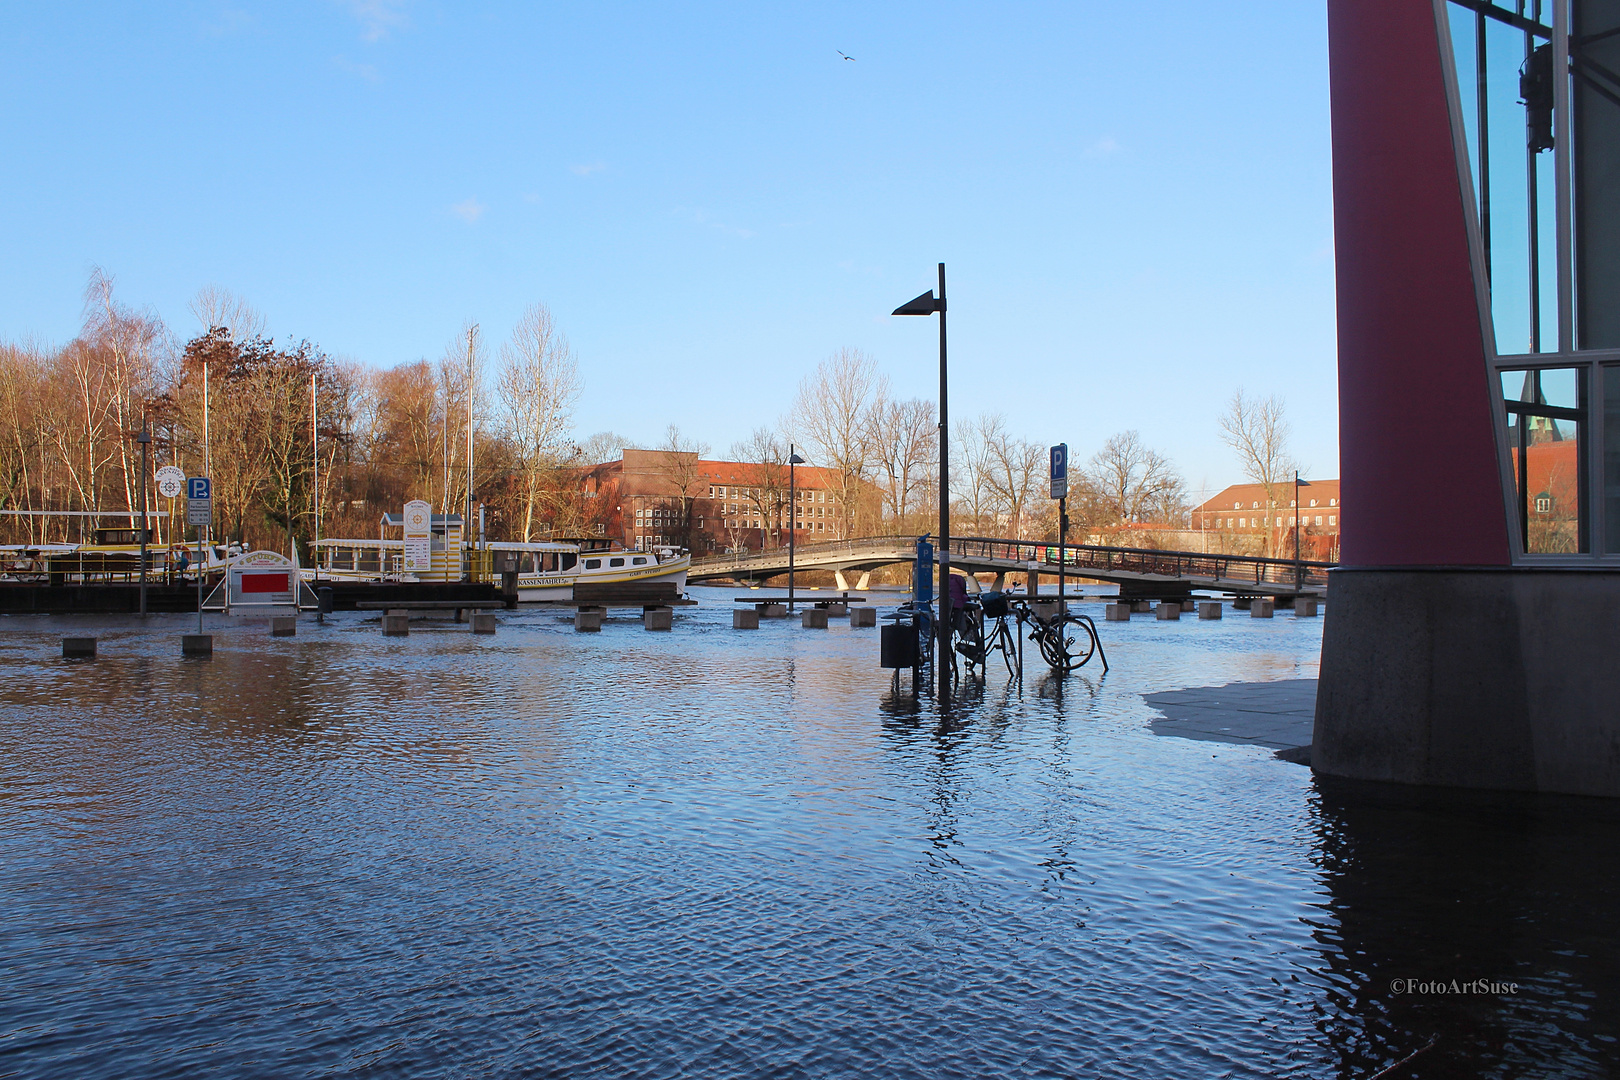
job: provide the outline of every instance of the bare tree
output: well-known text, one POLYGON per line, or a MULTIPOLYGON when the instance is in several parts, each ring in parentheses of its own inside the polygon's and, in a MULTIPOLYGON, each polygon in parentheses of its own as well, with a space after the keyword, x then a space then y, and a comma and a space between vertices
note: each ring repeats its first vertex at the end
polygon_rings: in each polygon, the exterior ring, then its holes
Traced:
POLYGON ((210 284, 202 287, 190 303, 189 308, 201 325, 201 332, 206 333, 216 328, 223 328, 235 342, 243 342, 264 336, 265 318, 244 299, 220 286, 210 284))
POLYGON ((610 431, 596 432, 578 444, 574 456, 581 465, 591 466, 622 459, 624 447, 635 445, 633 440, 610 431))
POLYGON ((788 447, 785 441, 769 427, 761 426, 756 428, 747 439, 733 445, 731 452, 733 457, 746 466, 742 498, 752 509, 751 516, 757 516, 762 524, 762 547, 773 544, 780 546, 780 536, 789 485, 788 447))
POLYGON ((502 347, 497 389, 503 431, 515 458, 522 485, 522 540, 528 543, 533 531, 534 511, 543 475, 554 467, 561 451, 571 412, 581 388, 577 361, 565 336, 556 328, 548 308, 538 303, 528 308, 513 331, 512 340, 502 347))
POLYGON ((991 465, 979 422, 963 418, 955 423, 952 435, 950 488, 954 515, 971 520, 974 533, 980 536, 995 530, 986 528, 986 519, 994 513, 996 498, 990 479, 991 465))
POLYGON ((469 442, 476 446, 477 433, 482 419, 483 375, 486 364, 486 351, 479 325, 469 321, 445 347, 437 372, 442 409, 441 446, 445 499, 443 512, 450 515, 459 511, 475 493, 468 490, 469 472, 467 457, 469 442))
POLYGON ((1038 494, 1039 482, 1044 476, 1048 458, 1046 448, 1025 440, 1013 438, 1006 430, 1004 418, 997 414, 981 417, 978 423, 979 445, 984 465, 984 479, 997 504, 997 509, 1006 515, 1007 536, 1018 539, 1022 534, 1023 520, 1026 505, 1038 494))
POLYGON ((937 416, 932 402, 914 398, 905 401, 881 400, 870 411, 868 443, 883 480, 884 496, 890 528, 897 533, 906 531, 914 510, 920 488, 926 489, 930 475, 929 466, 937 463, 938 445, 937 416))
POLYGON ((874 359, 860 350, 846 347, 818 365, 815 372, 800 383, 788 426, 809 449, 816 464, 833 471, 839 485, 832 493, 840 508, 837 526, 840 539, 858 528, 862 488, 870 470, 871 460, 869 409, 887 395, 887 381, 878 373, 874 359))
POLYGON ((672 424, 667 428, 664 441, 660 448, 660 470, 675 492, 675 505, 671 507, 676 513, 676 527, 681 546, 691 548, 692 503, 702 477, 700 460, 710 449, 709 445, 698 440, 686 438, 681 434, 677 425, 672 424))
POLYGON ((1271 556, 1274 543, 1273 510, 1277 506, 1281 488, 1290 483, 1297 463, 1289 451, 1290 428, 1285 416, 1284 403, 1279 397, 1247 398, 1241 388, 1236 391, 1220 421, 1223 440, 1236 452, 1244 473, 1250 481, 1263 486, 1266 494, 1265 525, 1265 553, 1271 556))
POLYGON ((1116 434, 1091 458, 1085 471, 1085 480, 1094 489, 1110 523, 1139 523, 1153 519, 1155 513, 1182 496, 1185 484, 1167 459, 1144 444, 1138 432, 1133 430, 1116 434))

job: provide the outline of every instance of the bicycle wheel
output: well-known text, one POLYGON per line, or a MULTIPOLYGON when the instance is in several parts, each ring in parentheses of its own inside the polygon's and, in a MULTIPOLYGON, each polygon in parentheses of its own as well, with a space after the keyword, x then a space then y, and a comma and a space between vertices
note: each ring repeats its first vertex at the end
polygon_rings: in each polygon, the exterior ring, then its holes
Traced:
POLYGON ((1098 641, 1094 625, 1088 617, 1071 613, 1065 613, 1049 621, 1046 632, 1040 634, 1037 639, 1044 659, 1056 670, 1064 672, 1072 671, 1086 664, 1097 650, 1098 641))

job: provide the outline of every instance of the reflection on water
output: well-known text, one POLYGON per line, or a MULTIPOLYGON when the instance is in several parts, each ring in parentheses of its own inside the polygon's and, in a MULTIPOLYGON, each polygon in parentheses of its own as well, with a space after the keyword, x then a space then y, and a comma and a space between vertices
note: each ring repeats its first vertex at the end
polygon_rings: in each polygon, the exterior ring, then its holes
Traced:
POLYGON ((1140 694, 1177 687, 1315 675, 1319 620, 1106 624, 1112 671, 969 689, 944 713, 877 668, 874 631, 729 628, 729 592, 716 591, 662 635, 620 616, 591 636, 542 611, 507 616, 492 640, 443 623, 388 640, 358 615, 302 624, 296 640, 222 620, 212 661, 175 656, 184 620, 100 622, 101 659, 66 663, 53 655, 65 623, 13 618, 0 624, 0 957, 0 1076, 301 1075, 329 1070, 408 1076, 512 1074, 903 1076, 1366 1076, 1440 1036, 1401 1076, 1602 1075, 1615 1064, 1615 831, 1608 807, 1331 787, 1255 748, 1153 737, 1140 694), (1517 981, 1518 994, 1445 997, 1391 994, 1390 979, 1517 981))

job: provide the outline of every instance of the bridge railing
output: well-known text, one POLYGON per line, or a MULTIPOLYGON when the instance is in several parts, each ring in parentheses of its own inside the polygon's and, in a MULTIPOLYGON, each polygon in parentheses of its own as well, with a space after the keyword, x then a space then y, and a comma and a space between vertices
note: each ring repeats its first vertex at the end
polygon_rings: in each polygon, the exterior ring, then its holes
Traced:
MULTIPOLYGON (((1326 573, 1335 563, 1219 553, 1199 553, 1169 550, 1069 544, 1063 546, 1061 566, 1068 567, 1141 573, 1173 577, 1194 577, 1259 584, 1292 585, 1298 572, 1300 584, 1316 587, 1326 586, 1326 573)), ((1041 572, 1056 572, 1060 563, 1057 543, 972 537, 952 538, 952 556, 1039 564, 1041 572)))
MULTIPOLYGON (((1192 577, 1230 582, 1288 586, 1295 583, 1314 588, 1324 587, 1334 563, 1221 553, 1208 553, 1067 543, 1062 549, 1062 567, 1140 573, 1166 577, 1192 577)), ((1056 573, 1060 563, 1057 543, 982 537, 952 537, 952 557, 1038 565, 1039 572, 1056 573)), ((796 545, 795 557, 810 560, 826 555, 861 555, 909 548, 916 540, 908 535, 858 538, 796 545)), ((777 565, 785 560, 786 548, 759 553, 723 555, 693 560, 694 571, 777 565)))

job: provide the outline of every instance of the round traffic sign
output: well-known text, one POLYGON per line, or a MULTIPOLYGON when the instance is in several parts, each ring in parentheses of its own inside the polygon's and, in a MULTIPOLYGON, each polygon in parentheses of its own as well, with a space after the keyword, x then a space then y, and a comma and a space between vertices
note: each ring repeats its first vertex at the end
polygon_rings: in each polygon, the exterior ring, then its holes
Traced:
POLYGON ((167 498, 174 498, 179 496, 184 489, 185 479, 185 474, 183 470, 173 465, 166 465, 156 471, 156 481, 159 494, 167 498))

